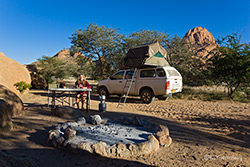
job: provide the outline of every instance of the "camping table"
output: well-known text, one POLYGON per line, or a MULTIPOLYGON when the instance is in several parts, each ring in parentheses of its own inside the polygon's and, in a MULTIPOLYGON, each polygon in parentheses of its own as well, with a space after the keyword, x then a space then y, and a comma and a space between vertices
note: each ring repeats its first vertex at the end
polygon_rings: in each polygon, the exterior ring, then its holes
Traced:
POLYGON ((89 111, 90 105, 90 93, 92 90, 93 89, 83 88, 85 89, 69 88, 51 88, 49 89, 48 90, 48 108, 50 105, 49 106, 50 102, 49 100, 50 96, 50 92, 52 92, 52 99, 51 106, 55 108, 57 107, 55 106, 59 103, 63 105, 65 103, 69 105, 70 107, 71 103, 73 107, 75 103, 74 102, 76 92, 80 92, 87 91, 86 106, 86 110, 89 111), (70 98, 72 98, 72 103, 70 99, 70 98), (67 102, 67 98, 68 96, 68 100, 67 102))

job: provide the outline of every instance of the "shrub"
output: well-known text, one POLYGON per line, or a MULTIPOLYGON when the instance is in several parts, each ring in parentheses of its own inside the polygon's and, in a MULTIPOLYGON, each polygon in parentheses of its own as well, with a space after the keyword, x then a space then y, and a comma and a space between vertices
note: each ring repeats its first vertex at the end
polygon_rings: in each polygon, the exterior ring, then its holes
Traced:
POLYGON ((30 89, 31 87, 31 85, 23 81, 19 81, 21 82, 18 82, 15 84, 14 85, 19 92, 23 93, 26 89, 30 89))

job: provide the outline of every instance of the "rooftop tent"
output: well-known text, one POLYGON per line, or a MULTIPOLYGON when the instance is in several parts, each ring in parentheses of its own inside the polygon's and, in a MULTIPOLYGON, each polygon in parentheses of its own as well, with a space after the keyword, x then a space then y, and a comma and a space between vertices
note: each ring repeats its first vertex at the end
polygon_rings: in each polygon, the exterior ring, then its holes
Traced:
POLYGON ((127 67, 138 67, 136 68, 147 66, 168 66, 169 64, 166 59, 167 55, 167 51, 158 43, 160 42, 154 42, 156 43, 147 44, 133 48, 129 49, 129 50, 124 59, 124 65, 127 67))

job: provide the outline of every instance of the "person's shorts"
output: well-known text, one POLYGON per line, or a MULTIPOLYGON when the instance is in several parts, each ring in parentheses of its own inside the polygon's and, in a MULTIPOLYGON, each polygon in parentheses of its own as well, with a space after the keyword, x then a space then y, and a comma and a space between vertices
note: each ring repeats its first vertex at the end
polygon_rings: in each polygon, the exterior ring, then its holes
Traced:
POLYGON ((81 93, 77 94, 77 98, 83 97, 87 97, 87 94, 79 94, 81 93))

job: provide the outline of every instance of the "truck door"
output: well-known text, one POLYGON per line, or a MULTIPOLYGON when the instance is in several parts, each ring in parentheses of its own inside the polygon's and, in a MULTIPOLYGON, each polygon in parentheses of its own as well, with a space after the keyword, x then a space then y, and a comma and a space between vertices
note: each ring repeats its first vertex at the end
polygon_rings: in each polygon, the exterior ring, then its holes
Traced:
POLYGON ((123 80, 124 75, 124 71, 119 71, 121 72, 118 72, 112 76, 110 78, 109 87, 110 93, 116 93, 121 94, 121 93, 123 89, 124 83, 124 78, 123 80))
POLYGON ((135 88, 136 80, 136 76, 133 80, 133 82, 132 79, 132 78, 134 74, 134 70, 129 70, 131 71, 126 71, 125 78, 125 83, 127 79, 127 83, 125 88, 125 92, 129 91, 128 90, 129 85, 130 87, 131 81, 132 81, 132 83, 129 93, 130 94, 132 95, 135 94, 135 88))

